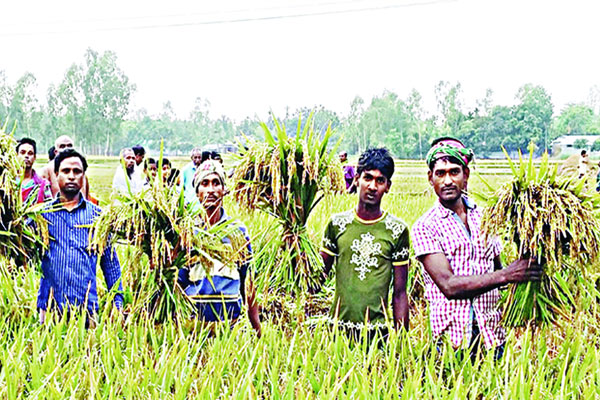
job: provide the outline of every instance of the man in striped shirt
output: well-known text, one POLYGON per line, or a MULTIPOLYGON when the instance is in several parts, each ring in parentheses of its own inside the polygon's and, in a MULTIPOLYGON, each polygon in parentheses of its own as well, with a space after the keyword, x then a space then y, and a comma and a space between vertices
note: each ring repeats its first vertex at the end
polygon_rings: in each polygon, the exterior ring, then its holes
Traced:
MULTIPOLYGON (((89 252, 89 227, 100 213, 100 209, 85 199, 81 192, 81 188, 85 181, 85 173, 87 169, 87 163, 84 157, 73 149, 69 149, 56 154, 54 170, 59 188, 59 193, 43 217, 47 220, 51 239, 49 247, 42 261, 43 274, 38 295, 37 306, 40 311, 40 319, 43 323, 48 310, 52 307, 60 312, 77 308, 85 309, 90 317, 98 311, 98 298, 96 284, 97 256, 89 252)), ((108 289, 118 288, 114 300, 115 306, 120 309, 123 303, 120 266, 115 250, 111 246, 101 255, 100 264, 108 289)))
POLYGON ((485 243, 481 234, 481 211, 465 194, 470 171, 468 165, 474 154, 455 138, 439 138, 434 141, 427 157, 429 181, 438 197, 436 204, 415 223, 412 229, 413 244, 415 255, 424 266, 426 290, 425 295, 429 302, 431 328, 435 339, 447 333, 454 348, 470 347, 475 355, 482 339, 486 349, 497 348, 497 355, 501 355, 505 334, 501 324, 501 311, 498 307, 499 295, 498 288, 506 284, 540 279, 541 267, 532 260, 518 260, 503 269, 499 256, 501 247, 498 240, 485 243))

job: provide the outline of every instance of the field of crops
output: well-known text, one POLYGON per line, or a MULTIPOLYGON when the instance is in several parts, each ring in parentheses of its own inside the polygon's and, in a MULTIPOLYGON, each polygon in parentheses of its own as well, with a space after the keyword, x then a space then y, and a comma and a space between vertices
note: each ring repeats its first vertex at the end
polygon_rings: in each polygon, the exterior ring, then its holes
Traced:
MULTIPOLYGON (((427 311, 419 284, 420 265, 412 262, 410 283, 411 319, 409 332, 391 333, 388 343, 380 347, 351 342, 306 310, 324 308, 311 305, 330 302, 331 290, 316 298, 309 298, 309 306, 290 299, 261 296, 263 308, 263 335, 259 340, 245 318, 234 326, 206 327, 192 323, 168 323, 156 327, 153 322, 130 315, 126 318, 105 308, 96 327, 86 331, 84 319, 74 319, 43 325, 38 324, 35 306, 39 276, 35 270, 1 278, 0 311, 4 317, 0 321, 0 398, 13 399, 25 397, 40 398, 165 399, 208 398, 353 398, 478 399, 482 398, 545 399, 600 398, 600 313, 595 274, 585 277, 587 289, 575 294, 577 303, 570 319, 559 319, 557 325, 513 330, 509 334, 504 357, 496 362, 491 353, 474 362, 463 360, 447 348, 440 353, 432 342, 427 321, 427 311)), ((426 179, 426 169, 422 162, 397 161, 391 194, 384 198, 384 208, 411 224, 435 202, 426 179)), ((317 242, 330 215, 354 207, 355 196, 342 195, 323 199, 309 221, 309 234, 317 242)), ((108 197, 116 160, 92 159, 88 173, 92 190, 101 200, 108 197)), ((273 221, 257 211, 253 215, 244 214, 229 197, 225 205, 229 213, 241 219, 251 230, 254 248, 261 248, 261 234, 273 221)), ((508 178, 508 165, 503 162, 480 161, 475 168, 494 187, 508 178)), ((130 255, 129 249, 119 248, 125 288, 132 286, 132 265, 148 262, 130 255)), ((484 191, 484 186, 475 174, 468 183, 471 191, 484 191)), ((174 161, 175 166, 182 166, 187 160, 174 161)))

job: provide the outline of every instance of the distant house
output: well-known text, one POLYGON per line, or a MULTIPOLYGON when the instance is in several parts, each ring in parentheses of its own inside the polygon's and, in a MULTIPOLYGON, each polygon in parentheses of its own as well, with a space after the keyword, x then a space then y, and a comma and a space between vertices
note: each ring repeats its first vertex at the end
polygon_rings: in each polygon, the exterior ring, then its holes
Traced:
MULTIPOLYGON (((552 155, 571 155, 580 153, 584 148, 589 151, 591 151, 593 146, 596 141, 600 141, 600 135, 567 135, 559 137, 551 143, 552 155), (585 147, 580 146, 585 142, 586 143, 585 147)), ((596 151, 593 153, 600 153, 600 152, 596 151)))
POLYGON ((207 151, 215 151, 221 153, 235 152, 239 151, 237 145, 230 142, 222 144, 210 144, 203 146, 202 150, 207 151))

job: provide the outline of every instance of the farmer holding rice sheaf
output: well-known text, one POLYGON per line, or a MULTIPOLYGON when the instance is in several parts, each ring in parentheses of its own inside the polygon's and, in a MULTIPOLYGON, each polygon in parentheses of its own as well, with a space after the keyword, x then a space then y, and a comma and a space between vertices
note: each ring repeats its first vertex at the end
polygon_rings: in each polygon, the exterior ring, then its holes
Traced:
POLYGON ((186 293, 195 303, 198 313, 197 317, 206 322, 222 321, 226 319, 234 321, 239 317, 243 302, 247 301, 250 322, 260 337, 261 330, 255 291, 250 281, 246 292, 245 287, 252 250, 247 228, 239 220, 232 221, 223 208, 223 198, 226 192, 225 187, 225 172, 221 164, 214 160, 207 160, 199 166, 194 177, 194 186, 200 203, 206 212, 200 215, 204 219, 201 223, 213 226, 219 224, 230 224, 232 231, 223 240, 223 246, 230 246, 233 253, 243 256, 236 258, 245 260, 231 265, 226 265, 215 259, 207 277, 204 273, 196 278, 192 277, 189 269, 180 269, 179 276, 179 283, 186 293))
POLYGON ((495 348, 497 356, 502 355, 505 333, 500 324, 502 317, 498 302, 500 298, 498 288, 506 284, 540 279, 541 267, 533 260, 519 259, 503 269, 500 259, 501 245, 498 239, 485 243, 481 233, 482 212, 465 193, 470 171, 468 166, 474 154, 457 139, 444 137, 434 140, 426 159, 429 170, 428 175, 429 181, 438 197, 437 203, 416 222, 412 229, 413 244, 416 256, 423 265, 425 272, 426 297, 429 303, 431 330, 436 339, 447 333, 453 347, 472 346, 472 354, 476 353, 482 339, 487 350, 495 348))
POLYGON ((396 328, 403 327, 407 329, 409 324, 409 313, 406 287, 409 259, 409 231, 406 224, 398 218, 381 209, 381 202, 384 195, 389 192, 394 171, 394 161, 387 149, 379 148, 366 150, 360 157, 358 163, 356 182, 359 198, 357 208, 333 216, 325 229, 321 251, 325 266, 325 275, 328 275, 335 261, 336 280, 334 300, 330 315, 333 323, 337 322, 338 326, 345 328, 351 337, 358 337, 366 324, 369 340, 373 339, 379 333, 386 337, 387 329, 386 320, 389 289, 393 281, 393 291, 392 300, 393 318, 396 328))
MULTIPOLYGON (((49 210, 42 215, 48 222, 48 227, 51 238, 48 250, 42 260, 43 277, 41 279, 37 303, 37 307, 40 311, 40 321, 44 322, 47 310, 51 305, 60 312, 73 307, 80 307, 87 311, 89 318, 98 311, 98 299, 96 287, 97 256, 88 250, 90 227, 101 211, 97 206, 86 200, 81 191, 87 168, 87 163, 84 157, 72 148, 59 153, 55 159, 55 173, 60 191, 56 199, 49 206, 49 210)), ((100 265, 108 288, 119 287, 114 299, 115 306, 120 309, 123 303, 120 264, 113 246, 107 246, 100 259, 100 265)))
POLYGON ((22 161, 24 165, 24 173, 21 185, 22 200, 27 203, 29 202, 40 203, 50 200, 52 196, 49 182, 38 175, 33 167, 36 159, 37 148, 35 140, 28 138, 21 138, 16 147, 16 151, 18 156, 22 161), (31 198, 35 195, 35 201, 31 198))

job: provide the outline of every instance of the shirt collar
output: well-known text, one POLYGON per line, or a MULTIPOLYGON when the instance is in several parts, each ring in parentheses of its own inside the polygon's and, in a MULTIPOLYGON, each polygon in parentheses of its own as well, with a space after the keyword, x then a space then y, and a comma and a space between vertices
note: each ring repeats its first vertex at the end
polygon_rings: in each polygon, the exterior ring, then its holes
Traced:
MULTIPOLYGON (((454 214, 455 213, 451 210, 447 208, 442 205, 438 198, 436 205, 437 210, 440 217, 442 218, 446 218, 452 214, 454 214)), ((462 198, 463 202, 468 210, 472 210, 476 208, 477 207, 475 203, 467 196, 462 194, 462 198)))
MULTIPOLYGON (((87 205, 87 201, 84 197, 80 191, 79 196, 79 201, 76 207, 72 210, 70 211, 74 211, 80 208, 85 208, 87 205)), ((50 205, 55 206, 60 204, 60 193, 61 192, 57 193, 55 198, 50 205)), ((64 207, 59 208, 64 210, 64 207)))

